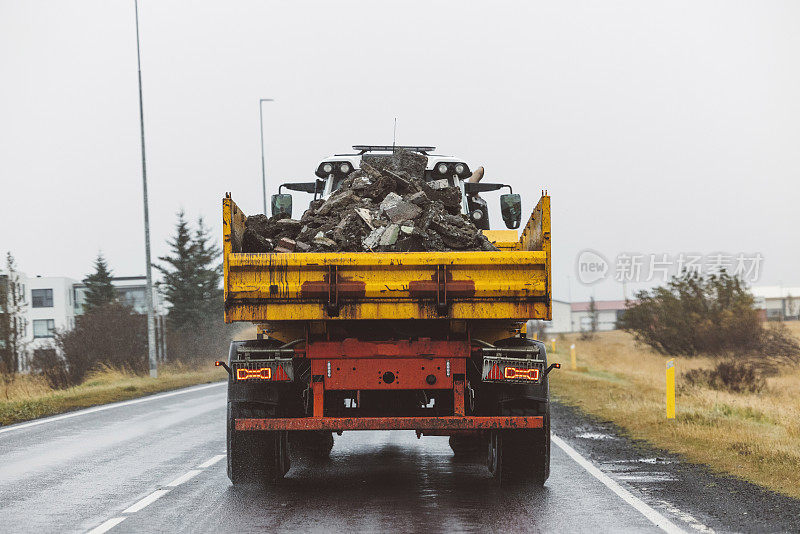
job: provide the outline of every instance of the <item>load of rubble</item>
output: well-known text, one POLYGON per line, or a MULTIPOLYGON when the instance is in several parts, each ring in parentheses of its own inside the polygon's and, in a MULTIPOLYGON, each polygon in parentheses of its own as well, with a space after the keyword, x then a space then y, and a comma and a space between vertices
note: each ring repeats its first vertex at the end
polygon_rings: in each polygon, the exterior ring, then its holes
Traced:
POLYGON ((389 156, 364 155, 360 168, 343 179, 338 189, 326 200, 315 199, 299 220, 259 214, 248 217, 242 243, 242 252, 259 253, 276 252, 395 252, 448 251, 491 251, 498 250, 461 212, 461 191, 444 179, 425 182, 424 177, 428 157, 415 152, 399 151, 389 156))

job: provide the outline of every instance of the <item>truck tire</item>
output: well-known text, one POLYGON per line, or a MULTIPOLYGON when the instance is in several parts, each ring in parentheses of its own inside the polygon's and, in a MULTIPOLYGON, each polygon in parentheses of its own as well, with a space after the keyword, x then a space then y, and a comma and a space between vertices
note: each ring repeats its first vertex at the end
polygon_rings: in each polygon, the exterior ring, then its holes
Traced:
MULTIPOLYGON (((550 426, 548 413, 544 419, 544 428, 534 430, 511 430, 493 431, 489 433, 488 444, 487 466, 491 474, 500 482, 529 482, 539 487, 543 486, 549 476, 550 468, 550 426)), ((508 415, 532 415, 524 410, 516 410, 508 415)))
POLYGON ((293 453, 297 453, 301 457, 320 459, 325 459, 329 457, 334 444, 333 432, 323 431, 297 431, 291 433, 290 438, 293 453))
POLYGON ((460 435, 449 436, 449 444, 454 454, 454 456, 460 460, 467 460, 481 457, 480 454, 484 448, 484 439, 482 436, 460 435))
MULTIPOLYGON (((491 473, 501 481, 518 482, 531 482, 537 486, 543 486, 550 474, 550 428, 549 383, 546 376, 541 386, 525 386, 529 391, 517 398, 506 396, 498 401, 496 413, 514 416, 543 416, 543 425, 542 429, 520 430, 506 430, 490 433, 487 464, 491 473)), ((523 338, 510 338, 496 342, 496 346, 511 347, 520 347, 538 345, 547 365, 546 349, 543 343, 523 338)))
MULTIPOLYGON (((507 430, 502 432, 500 476, 504 481, 531 482, 537 486, 543 486, 549 476, 550 470, 550 416, 548 407, 544 415, 543 428, 530 430, 507 430)), ((524 409, 511 409, 508 415, 540 415, 533 410, 524 409)))
POLYGON ((283 478, 290 468, 290 453, 288 441, 288 433, 284 431, 238 431, 234 429, 235 419, 240 418, 265 418, 270 416, 265 408, 244 406, 240 403, 228 403, 227 428, 227 450, 228 476, 234 485, 249 483, 260 483, 272 484, 283 478))

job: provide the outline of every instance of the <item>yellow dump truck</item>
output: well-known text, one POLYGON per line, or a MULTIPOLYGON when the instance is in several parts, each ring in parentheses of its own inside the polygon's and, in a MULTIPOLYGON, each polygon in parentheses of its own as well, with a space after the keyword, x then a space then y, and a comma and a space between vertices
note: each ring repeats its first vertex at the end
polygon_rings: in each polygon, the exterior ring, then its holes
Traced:
POLYGON ((498 477, 523 478, 542 485, 549 474, 550 441, 548 372, 558 364, 548 365, 544 343, 525 338, 524 323, 531 319, 551 320, 551 272, 550 197, 544 192, 520 236, 516 230, 483 231, 499 250, 475 252, 241 253, 246 216, 228 193, 223 200, 225 322, 251 322, 258 326, 258 339, 232 343, 228 360, 217 362, 229 371, 227 428, 228 474, 234 484, 257 479, 271 483, 283 477, 290 467, 290 454, 328 455, 333 444, 333 433, 355 430, 399 429, 414 430, 420 435, 449 435, 454 454, 485 460, 491 473, 498 477))

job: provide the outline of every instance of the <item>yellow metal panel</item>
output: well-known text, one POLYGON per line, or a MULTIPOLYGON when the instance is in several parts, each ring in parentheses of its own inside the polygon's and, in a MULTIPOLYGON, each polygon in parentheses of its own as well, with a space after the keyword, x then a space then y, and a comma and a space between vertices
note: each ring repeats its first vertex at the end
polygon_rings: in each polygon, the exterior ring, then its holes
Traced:
POLYGON ((521 321, 533 317, 543 317, 547 312, 548 306, 543 302, 454 302, 450 307, 449 314, 445 317, 438 316, 434 302, 404 301, 342 303, 338 317, 331 317, 326 314, 324 304, 319 302, 289 302, 252 303, 238 302, 228 306, 226 313, 227 321, 271 322, 298 320, 304 321, 382 319, 400 320, 415 319, 428 320, 443 319, 496 319, 521 321))
MULTIPOLYGON (((229 196, 223 200, 224 254, 223 260, 226 321, 274 322, 279 321, 313 321, 359 319, 488 319, 519 320, 551 318, 550 289, 549 196, 541 199, 519 241, 503 241, 503 250, 495 252, 330 253, 251 254, 239 252, 246 218, 229 196), (435 306, 436 293, 412 294, 412 287, 437 281, 444 271, 448 280, 460 285, 462 291, 449 294, 446 315, 435 306), (331 317, 319 292, 320 287, 325 289, 334 267, 337 287, 348 284, 359 289, 338 299, 339 314, 331 317), (317 287, 313 297, 304 288, 317 287)), ((515 231, 495 231, 493 236, 509 240, 517 235, 515 231)))
POLYGON ((513 230, 483 230, 483 233, 487 238, 491 242, 498 248, 502 250, 521 250, 521 245, 518 236, 517 231, 513 230))

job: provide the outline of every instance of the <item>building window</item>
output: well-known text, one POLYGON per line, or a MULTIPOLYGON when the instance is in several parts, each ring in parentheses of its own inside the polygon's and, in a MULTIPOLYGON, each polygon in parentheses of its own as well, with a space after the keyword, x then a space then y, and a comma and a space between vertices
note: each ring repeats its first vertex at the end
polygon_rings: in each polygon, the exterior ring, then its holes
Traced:
POLYGON ((38 308, 53 307, 53 289, 32 289, 32 308, 38 308))
POLYGON ((45 319, 43 320, 33 320, 33 334, 34 338, 50 338, 54 337, 55 331, 55 323, 53 319, 45 319))

